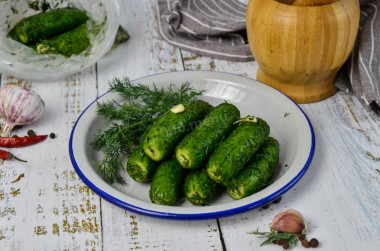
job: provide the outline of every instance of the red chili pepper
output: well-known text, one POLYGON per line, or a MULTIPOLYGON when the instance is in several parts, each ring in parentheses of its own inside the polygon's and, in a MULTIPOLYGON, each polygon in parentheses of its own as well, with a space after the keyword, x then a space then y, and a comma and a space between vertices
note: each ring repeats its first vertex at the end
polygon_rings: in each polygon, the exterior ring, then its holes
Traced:
POLYGON ((21 137, 0 137, 0 146, 3 147, 11 148, 22 147, 31 145, 36 144, 44 140, 49 136, 47 135, 38 135, 40 136, 21 137))
POLYGON ((5 160, 10 160, 14 159, 24 162, 28 162, 24 160, 22 160, 16 157, 11 153, 7 151, 3 150, 0 149, 0 159, 5 160))

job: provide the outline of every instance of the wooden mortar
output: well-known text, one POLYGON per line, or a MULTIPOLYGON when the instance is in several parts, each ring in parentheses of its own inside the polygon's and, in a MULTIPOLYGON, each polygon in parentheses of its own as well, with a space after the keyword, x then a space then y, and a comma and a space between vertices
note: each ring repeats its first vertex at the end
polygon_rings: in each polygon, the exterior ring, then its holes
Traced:
MULTIPOLYGON (((318 101, 328 98, 336 92, 334 82, 338 71, 350 55, 355 42, 359 25, 360 10, 358 0, 339 0, 334 2, 317 6, 298 6, 290 5, 298 1, 278 0, 290 3, 286 4, 273 0, 250 0, 247 7, 247 34, 251 50, 260 67, 257 73, 257 79, 281 91, 298 103, 309 103, 318 101)), ((326 0, 318 0, 323 2, 326 0)))

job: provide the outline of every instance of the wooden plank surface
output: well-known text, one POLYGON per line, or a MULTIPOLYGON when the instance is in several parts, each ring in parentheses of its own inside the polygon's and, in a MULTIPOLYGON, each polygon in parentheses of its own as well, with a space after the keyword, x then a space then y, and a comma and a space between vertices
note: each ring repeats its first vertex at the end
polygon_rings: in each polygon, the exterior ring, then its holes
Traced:
MULTIPOLYGON (((160 37, 155 19, 156 11, 155 1, 122 1, 121 23, 131 35, 131 39, 101 59, 97 64, 67 80, 48 82, 23 81, 2 75, 0 85, 13 84, 26 86, 38 92, 46 102, 46 108, 43 117, 35 124, 14 131, 18 136, 25 135, 29 128, 40 134, 56 133, 57 137, 37 145, 21 149, 11 149, 15 155, 28 160, 27 164, 9 161, 0 163, 0 250, 201 250, 281 250, 275 245, 258 248, 262 240, 248 233, 258 229, 267 231, 271 220, 278 211, 285 208, 294 208, 302 212, 310 224, 310 236, 320 239, 321 250, 377 250, 380 243, 380 131, 380 118, 363 109, 357 99, 341 91, 328 99, 318 103, 301 105, 313 124, 316 137, 316 146, 314 159, 307 173, 283 198, 280 203, 271 205, 269 209, 256 209, 246 213, 218 220, 198 221, 193 222, 161 220, 139 215, 121 209, 101 199, 85 186, 73 170, 68 153, 68 141, 73 124, 83 109, 99 95, 108 90, 108 82, 115 77, 127 76, 133 79, 160 72, 188 70, 207 70, 228 72, 254 78, 258 67, 257 62, 235 63, 198 56, 171 46, 160 37)), ((305 250, 299 246, 293 250, 305 250)))

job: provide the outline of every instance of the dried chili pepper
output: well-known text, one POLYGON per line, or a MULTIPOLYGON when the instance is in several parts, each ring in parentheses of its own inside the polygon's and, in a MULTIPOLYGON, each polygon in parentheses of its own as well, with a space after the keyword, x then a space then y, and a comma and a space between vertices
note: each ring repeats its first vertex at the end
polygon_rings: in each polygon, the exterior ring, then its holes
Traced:
POLYGON ((15 156, 11 153, 7 151, 3 150, 0 149, 0 159, 5 160, 10 160, 15 159, 19 161, 26 162, 28 161, 22 160, 20 159, 15 156))
POLYGON ((15 137, 17 138, 11 137, 0 137, 0 145, 1 147, 14 148, 27 146, 31 145, 36 144, 44 140, 49 136, 47 135, 38 135, 40 136, 21 137, 15 137))

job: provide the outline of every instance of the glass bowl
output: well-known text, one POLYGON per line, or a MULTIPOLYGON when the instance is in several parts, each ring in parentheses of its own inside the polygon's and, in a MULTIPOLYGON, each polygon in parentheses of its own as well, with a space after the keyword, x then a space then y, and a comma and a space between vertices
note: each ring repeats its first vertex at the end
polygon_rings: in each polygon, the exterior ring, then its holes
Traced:
POLYGON ((0 2, 0 73, 4 73, 19 78, 37 80, 54 80, 61 79, 87 68, 108 52, 113 44, 119 25, 119 20, 120 0, 38 0, 36 1, 4 0, 0 2), (71 6, 86 11, 91 21, 87 21, 87 30, 98 30, 89 34, 90 46, 80 54, 67 57, 57 54, 39 54, 33 49, 7 37, 8 31, 23 18, 39 13, 48 5, 53 9, 71 6))

